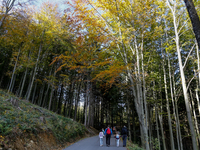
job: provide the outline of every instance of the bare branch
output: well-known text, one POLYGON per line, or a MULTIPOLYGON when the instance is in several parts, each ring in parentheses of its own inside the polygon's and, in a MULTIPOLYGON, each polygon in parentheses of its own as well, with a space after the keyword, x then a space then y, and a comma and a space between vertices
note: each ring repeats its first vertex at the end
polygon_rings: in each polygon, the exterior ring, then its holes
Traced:
POLYGON ((182 29, 186 24, 188 22, 189 18, 188 18, 181 27, 178 32, 178 35, 182 29))
POLYGON ((188 90, 188 89, 190 85, 190 84, 192 81, 196 76, 195 74, 193 77, 189 82, 187 88, 187 92, 188 90))
POLYGON ((194 44, 191 49, 187 57, 183 66, 183 70, 185 66, 190 55, 194 48, 195 44, 194 44))

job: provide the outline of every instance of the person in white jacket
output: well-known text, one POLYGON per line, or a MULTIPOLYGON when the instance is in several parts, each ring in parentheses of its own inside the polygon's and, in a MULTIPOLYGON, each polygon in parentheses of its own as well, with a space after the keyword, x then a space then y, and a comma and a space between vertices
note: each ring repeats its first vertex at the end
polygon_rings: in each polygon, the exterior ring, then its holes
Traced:
POLYGON ((102 130, 99 132, 100 144, 100 146, 103 146, 103 140, 104 134, 102 130))

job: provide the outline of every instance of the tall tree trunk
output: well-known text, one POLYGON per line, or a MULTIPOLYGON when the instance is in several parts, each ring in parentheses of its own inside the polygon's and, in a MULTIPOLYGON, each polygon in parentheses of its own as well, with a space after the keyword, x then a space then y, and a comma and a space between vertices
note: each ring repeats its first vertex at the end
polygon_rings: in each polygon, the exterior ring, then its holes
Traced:
POLYGON ((19 97, 22 97, 22 94, 25 82, 27 74, 28 69, 27 68, 26 66, 26 70, 24 74, 23 82, 22 83, 20 92, 19 97))
POLYGON ((45 86, 45 82, 43 82, 39 95, 38 102, 39 102, 39 106, 41 106, 43 99, 44 101, 43 96, 45 86))
POLYGON ((86 93, 85 102, 85 120, 84 125, 87 126, 87 112, 88 106, 89 92, 89 74, 87 77, 86 93))
POLYGON ((17 57, 13 71, 10 83, 8 90, 9 93, 11 90, 12 84, 13 86, 13 81, 16 69, 19 57, 21 51, 21 47, 20 46, 17 57))
POLYGON ((14 76, 13 82, 11 86, 10 92, 12 93, 13 91, 14 86, 16 78, 16 73, 14 76))
POLYGON ((40 44, 38 55, 37 60, 36 62, 34 71, 31 83, 29 91, 27 96, 27 100, 29 100, 31 94, 33 83, 35 79, 35 77, 37 70, 39 60, 41 51, 42 51, 42 47, 44 32, 46 31, 43 31, 40 44))
MULTIPOLYGON (((181 53, 179 43, 179 35, 177 30, 178 28, 176 22, 176 18, 175 11, 168 2, 169 8, 170 8, 173 15, 173 19, 175 35, 176 48, 178 55, 179 66, 181 78, 182 87, 183 89, 183 93, 185 101, 187 116, 190 129, 191 133, 192 142, 193 148, 194 150, 198 150, 196 136, 197 138, 196 134, 193 121, 191 112, 189 104, 188 92, 187 90, 185 76, 182 63, 181 53)), ((185 0, 186 4, 187 8, 189 4, 191 4, 188 0, 185 0)), ((200 33, 197 38, 197 42, 198 41, 200 40, 200 33)), ((200 25, 199 18, 198 20, 198 26, 200 25)), ((190 11, 189 9, 189 13, 191 13, 190 11)), ((189 17, 193 17, 192 15, 189 17)), ((199 30, 200 32, 200 28, 198 28, 199 30)), ((196 16, 195 19, 197 19, 196 16)), ((175 3, 176 5, 176 2, 175 3)))
POLYGON ((129 135, 128 133, 129 137, 130 142, 131 140, 131 131, 130 118, 130 104, 127 96, 127 108, 128 118, 127 116, 128 123, 128 127, 129 135))
POLYGON ((176 132, 177 138, 178 150, 180 150, 181 146, 180 145, 180 140, 179 137, 180 139, 179 132, 180 125, 177 121, 177 118, 178 114, 176 114, 175 106, 174 101, 173 87, 172 84, 171 66, 170 61, 169 54, 167 54, 168 62, 169 73, 170 85, 171 97, 173 109, 173 112, 176 124, 176 132))
POLYGON ((25 96, 26 100, 29 92, 29 91, 31 83, 31 81, 33 74, 33 70, 31 70, 29 82, 28 86, 25 96))
POLYGON ((68 116, 69 118, 73 117, 70 115, 72 114, 73 106, 73 97, 74 89, 75 81, 72 80, 72 81, 71 85, 72 83, 71 88, 69 92, 69 101, 68 99, 69 103, 68 116))
POLYGON ((195 106, 192 94, 191 90, 190 89, 190 94, 192 106, 191 106, 193 111, 194 121, 197 134, 198 139, 197 140, 197 146, 199 147, 200 136, 198 124, 195 110, 195 106), (198 140, 199 140, 199 141, 198 142, 198 140))
POLYGON ((133 132, 133 142, 136 142, 136 131, 135 133, 136 129, 135 118, 135 111, 136 110, 132 109, 132 113, 133 123, 133 128, 132 126, 133 132))
POLYGON ((183 150, 182 136, 181 134, 180 123, 179 119, 178 106, 177 101, 178 101, 176 92, 175 83, 174 75, 172 75, 173 83, 173 87, 175 98, 175 109, 176 107, 175 111, 176 109, 177 119, 177 123, 179 126, 178 130, 179 134, 180 146, 180 150, 183 150))
POLYGON ((33 95, 32 100, 32 104, 35 104, 35 95, 37 87, 37 81, 35 84, 33 95))
POLYGON ((161 150, 160 143, 160 137, 159 132, 158 119, 158 109, 157 111, 158 107, 157 109, 158 106, 156 104, 155 109, 155 115, 156 119, 155 117, 156 121, 156 125, 157 133, 158 144, 159 148, 158 146, 159 150, 161 150))
MULTIPOLYGON (((155 117, 156 123, 156 127, 157 131, 156 129, 157 133, 157 137, 158 141, 159 150, 161 149, 160 146, 160 139, 159 132, 158 119, 158 108, 157 103, 156 103, 155 108, 155 117)), ((157 97, 155 91, 156 91, 155 86, 155 79, 153 82, 153 99, 156 101, 157 101, 157 97)))
POLYGON ((163 146, 164 150, 166 150, 166 146, 165 137, 163 129, 163 117, 162 112, 163 114, 162 103, 162 87, 161 78, 160 76, 160 81, 158 82, 160 82, 159 86, 160 84, 159 88, 160 92, 159 90, 160 93, 161 103, 160 109, 160 113, 158 110, 158 116, 160 125, 162 138, 163 144, 163 146))
POLYGON ((48 110, 52 109, 51 108, 52 101, 54 90, 54 79, 56 75, 56 65, 55 68, 53 76, 53 80, 51 84, 51 91, 49 103, 48 110))
POLYGON ((58 110, 58 114, 61 114, 62 108, 62 102, 63 98, 62 100, 63 94, 63 84, 61 82, 61 89, 59 97, 58 106, 57 110, 58 108, 57 112, 58 110))
POLYGON ((174 142, 173 133, 171 121, 171 117, 169 103, 168 95, 167 86, 166 74, 165 65, 165 58, 163 53, 162 46, 161 47, 162 55, 163 59, 162 57, 163 61, 162 63, 164 75, 165 92, 167 106, 165 107, 167 108, 168 120, 169 127, 170 137, 171 149, 174 150, 175 150, 174 142))
POLYGON ((199 17, 196 10, 194 5, 193 0, 184 0, 189 16, 192 23, 193 29, 194 34, 195 34, 196 39, 198 43, 198 47, 200 48, 200 22, 199 17))
POLYGON ((90 126, 90 119, 91 115, 92 103, 92 96, 91 98, 92 94, 92 90, 90 90, 90 85, 91 85, 89 81, 89 84, 88 93, 89 91, 88 96, 88 115, 87 126, 90 126))
MULTIPOLYGON (((76 116, 77 117, 77 107, 78 107, 79 99, 80 98, 80 89, 81 89, 82 79, 81 80, 79 83, 77 88, 77 95, 75 100, 75 111, 74 111, 74 120, 77 120, 76 116)), ((82 77, 81 77, 82 78, 82 77)))
POLYGON ((196 48, 197 60, 197 64, 198 70, 197 68, 198 72, 198 80, 196 81, 197 83, 197 87, 195 91, 196 93, 197 105, 198 103, 197 107, 198 105, 199 116, 200 114, 200 105, 199 98, 199 94, 198 90, 199 92, 200 82, 200 63, 199 50, 198 45, 196 40, 196 48))
POLYGON ((23 80, 24 76, 24 73, 21 77, 21 78, 18 88, 16 92, 16 94, 19 98, 19 93, 21 88, 20 88, 22 85, 23 80))

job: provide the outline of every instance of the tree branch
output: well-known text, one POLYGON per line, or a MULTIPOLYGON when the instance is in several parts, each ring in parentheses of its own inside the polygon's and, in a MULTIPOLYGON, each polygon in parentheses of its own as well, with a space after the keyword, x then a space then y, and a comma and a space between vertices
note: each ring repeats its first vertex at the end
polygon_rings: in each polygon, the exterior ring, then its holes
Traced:
POLYGON ((185 66, 190 55, 194 48, 195 44, 194 44, 191 49, 187 57, 183 66, 183 70, 185 66))

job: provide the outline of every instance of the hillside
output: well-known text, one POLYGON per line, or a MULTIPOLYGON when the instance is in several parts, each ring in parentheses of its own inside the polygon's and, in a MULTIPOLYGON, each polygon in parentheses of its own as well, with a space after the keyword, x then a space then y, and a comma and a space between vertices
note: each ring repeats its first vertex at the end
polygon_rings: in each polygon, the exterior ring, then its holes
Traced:
POLYGON ((66 118, 60 115, 58 115, 43 108, 37 106, 30 103, 25 100, 21 100, 13 95, 8 95, 5 91, 0 90, 0 150, 12 149, 23 150, 30 149, 39 150, 52 149, 50 150, 57 149, 55 150, 61 149, 66 146, 86 136, 90 136, 94 132, 88 131, 85 126, 69 118, 66 118))

